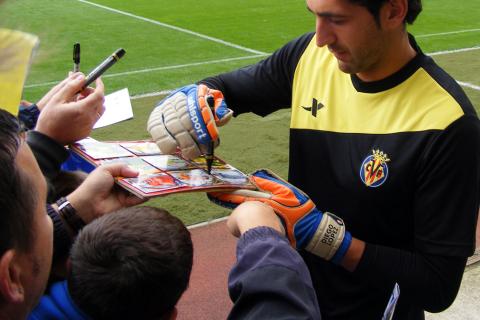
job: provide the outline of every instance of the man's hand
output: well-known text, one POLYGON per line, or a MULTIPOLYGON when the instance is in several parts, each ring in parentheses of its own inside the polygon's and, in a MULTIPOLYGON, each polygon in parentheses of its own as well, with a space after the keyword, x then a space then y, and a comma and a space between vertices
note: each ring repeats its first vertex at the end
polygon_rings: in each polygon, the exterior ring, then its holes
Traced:
POLYGON ((37 104, 41 112, 35 130, 48 136, 59 143, 63 145, 69 144, 82 139, 90 135, 93 126, 104 112, 104 87, 101 80, 97 79, 95 89, 89 87, 77 94, 81 90, 85 80, 84 74, 79 73, 74 73, 49 91, 37 104))
POLYGON ((112 164, 100 166, 90 173, 83 183, 73 192, 66 198, 76 210, 79 217, 86 223, 88 223, 101 216, 124 207, 127 207, 139 204, 145 201, 115 186, 114 181, 114 177, 134 177, 138 176, 138 172, 123 164, 112 164))
POLYGON ((208 193, 209 199, 220 205, 233 208, 246 201, 259 201, 269 205, 282 220, 285 226, 287 236, 293 247, 306 250, 318 256, 339 264, 345 255, 352 241, 351 235, 346 230, 342 220, 329 212, 323 213, 317 209, 314 203, 304 192, 285 181, 268 170, 258 170, 251 175, 251 180, 257 187, 258 191, 241 190, 225 193, 208 193))
POLYGON ((176 151, 177 147, 182 151, 183 156, 189 159, 193 159, 205 153, 210 142, 213 141, 217 146, 219 142, 219 135, 217 127, 226 124, 234 113, 226 106, 223 95, 220 91, 211 89, 204 85, 190 85, 180 88, 171 94, 157 105, 150 115, 147 126, 147 129, 158 146, 163 153, 172 153, 176 151), (214 97, 214 115, 207 102, 208 95, 214 97))

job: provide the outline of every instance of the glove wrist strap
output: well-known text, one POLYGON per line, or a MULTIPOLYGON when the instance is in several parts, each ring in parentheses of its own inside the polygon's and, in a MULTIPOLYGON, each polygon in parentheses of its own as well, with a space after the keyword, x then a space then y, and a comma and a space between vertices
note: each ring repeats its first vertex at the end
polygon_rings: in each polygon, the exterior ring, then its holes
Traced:
POLYGON ((343 258, 351 242, 351 235, 345 230, 345 226, 342 219, 329 212, 324 212, 324 215, 315 233, 305 249, 314 254, 327 260, 331 260, 335 258, 333 262, 339 263, 343 258))
POLYGON ((346 230, 344 238, 339 248, 331 260, 334 264, 340 265, 348 250, 350 246, 352 241, 352 237, 350 233, 346 230))

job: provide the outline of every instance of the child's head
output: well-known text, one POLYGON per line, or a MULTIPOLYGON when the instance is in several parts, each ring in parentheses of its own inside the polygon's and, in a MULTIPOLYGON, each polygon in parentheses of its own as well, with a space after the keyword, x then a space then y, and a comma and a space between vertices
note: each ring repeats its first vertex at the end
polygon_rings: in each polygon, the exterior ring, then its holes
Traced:
POLYGON ((71 255, 71 270, 68 280, 68 285, 71 296, 79 308, 94 319, 161 319, 170 315, 181 295, 187 288, 192 267, 193 249, 190 234, 181 221, 164 210, 151 207, 131 207, 102 217, 87 225, 79 234, 72 248, 71 255))

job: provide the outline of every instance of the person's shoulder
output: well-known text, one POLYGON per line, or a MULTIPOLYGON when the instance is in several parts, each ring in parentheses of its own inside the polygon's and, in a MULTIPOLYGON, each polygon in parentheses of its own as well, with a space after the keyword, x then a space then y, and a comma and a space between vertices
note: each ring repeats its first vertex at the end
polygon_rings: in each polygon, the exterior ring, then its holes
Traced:
POLYGON ((428 56, 424 56, 422 60, 422 67, 436 84, 442 93, 446 96, 450 96, 455 102, 462 110, 465 115, 470 115, 476 117, 476 113, 475 109, 473 105, 464 91, 458 82, 452 76, 436 63, 432 57, 428 56))
POLYGON ((475 142, 480 144, 480 121, 476 114, 466 114, 452 123, 447 129, 447 131, 453 131, 456 135, 460 135, 471 143, 475 142))
POLYGON ((287 43, 273 54, 275 60, 279 60, 285 62, 286 65, 292 66, 296 66, 299 60, 300 60, 304 53, 311 44, 315 34, 314 32, 310 32, 297 37, 287 43))
POLYGON ((314 37, 315 36, 315 32, 307 32, 295 38, 286 44, 287 48, 288 46, 293 47, 304 47, 308 46, 314 37))

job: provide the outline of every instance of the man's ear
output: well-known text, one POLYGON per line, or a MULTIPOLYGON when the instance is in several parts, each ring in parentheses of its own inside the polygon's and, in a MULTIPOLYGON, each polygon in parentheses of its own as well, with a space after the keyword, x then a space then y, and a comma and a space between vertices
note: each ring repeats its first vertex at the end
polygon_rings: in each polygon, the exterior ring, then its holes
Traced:
POLYGON ((385 27, 397 27, 400 25, 404 26, 404 20, 407 14, 408 10, 408 0, 388 0, 382 7, 380 13, 382 21, 382 25, 385 27))
POLYGON ((0 293, 4 301, 15 304, 23 302, 25 297, 24 290, 20 277, 21 273, 21 269, 18 263, 18 255, 16 251, 12 249, 5 252, 0 258, 0 293))

